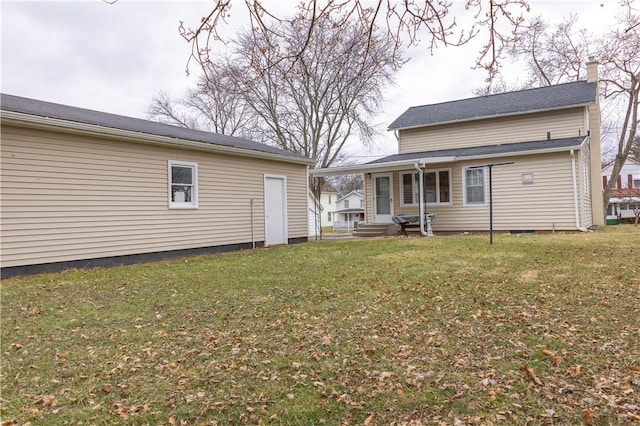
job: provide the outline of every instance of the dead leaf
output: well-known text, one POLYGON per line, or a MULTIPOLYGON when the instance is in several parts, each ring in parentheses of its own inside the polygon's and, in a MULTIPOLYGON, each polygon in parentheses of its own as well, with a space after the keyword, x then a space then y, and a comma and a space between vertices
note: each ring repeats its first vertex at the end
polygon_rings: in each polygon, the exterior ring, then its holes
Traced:
POLYGON ((539 386, 543 386, 543 382, 537 377, 535 373, 528 365, 524 364, 522 368, 526 373, 530 380, 534 383, 539 386))
POLYGON ((52 407, 56 405, 57 401, 54 395, 44 395, 34 402, 34 405, 41 404, 46 407, 52 407))
POLYGON ((367 417, 364 422, 364 426, 370 426, 373 424, 373 420, 374 420, 376 415, 377 414, 373 413, 371 415, 367 417))
POLYGON ((581 372, 581 365, 576 365, 571 367, 570 367, 568 371, 571 376, 578 376, 581 372))
POLYGON ((542 352, 544 354, 551 358, 554 365, 556 365, 560 363, 561 359, 556 353, 548 349, 543 349, 542 352))
POLYGON ((585 409, 582 414, 583 419, 586 423, 590 423, 594 422, 597 418, 597 416, 593 411, 589 409, 585 409))

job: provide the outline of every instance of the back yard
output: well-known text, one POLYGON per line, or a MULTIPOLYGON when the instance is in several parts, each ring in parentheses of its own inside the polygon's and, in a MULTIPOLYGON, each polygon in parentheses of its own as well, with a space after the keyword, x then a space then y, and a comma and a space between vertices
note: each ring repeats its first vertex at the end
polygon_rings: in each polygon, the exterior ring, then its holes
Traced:
POLYGON ((587 234, 497 236, 491 247, 486 236, 459 236, 428 238, 401 238, 313 243, 132 266, 2 280, 2 377, 1 424, 204 424, 442 424, 631 424, 640 421, 640 228, 618 226, 587 234))

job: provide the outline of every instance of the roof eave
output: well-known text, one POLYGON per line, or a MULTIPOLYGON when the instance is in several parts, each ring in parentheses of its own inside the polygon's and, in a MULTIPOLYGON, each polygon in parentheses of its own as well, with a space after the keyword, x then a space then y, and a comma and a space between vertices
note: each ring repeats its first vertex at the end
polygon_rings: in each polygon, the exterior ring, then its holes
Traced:
POLYGON ((559 107, 539 109, 527 111, 511 112, 512 113, 498 114, 472 117, 465 119, 445 121, 434 123, 413 125, 413 126, 388 127, 387 131, 407 130, 451 124, 457 124, 467 122, 496 118, 537 113, 555 111, 565 109, 583 107, 591 105, 595 103, 595 102, 590 102, 571 105, 567 105, 559 107))
POLYGON ((310 175, 317 176, 331 176, 347 174, 360 174, 370 172, 379 172, 401 170, 406 169, 406 167, 416 164, 423 164, 421 165, 449 162, 455 161, 455 157, 439 157, 435 158, 420 158, 416 159, 395 161, 386 163, 380 163, 356 165, 334 167, 309 170, 310 175))
POLYGON ((580 149, 583 147, 587 139, 586 137, 582 142, 576 145, 551 148, 539 149, 523 151, 514 151, 501 153, 491 154, 484 154, 480 155, 456 157, 456 161, 479 160, 484 160, 490 158, 500 158, 520 156, 529 155, 534 155, 563 152, 580 149))
POLYGON ((52 129, 63 129, 68 132, 85 135, 89 134, 133 142, 184 148, 203 151, 239 156, 266 159, 271 159, 286 162, 310 165, 316 164, 313 159, 301 157, 295 157, 273 153, 227 146, 210 143, 157 135, 103 126, 28 114, 11 111, 2 110, 1 119, 4 123, 22 126, 27 125, 32 128, 51 130, 52 129))
POLYGON ((430 164, 438 164, 465 161, 484 160, 492 158, 500 158, 539 154, 563 152, 579 149, 583 147, 588 138, 584 137, 582 141, 575 145, 550 148, 521 151, 512 151, 500 153, 483 154, 466 156, 426 157, 407 160, 402 160, 383 163, 366 164, 360 165, 310 170, 310 174, 314 176, 329 176, 345 174, 352 174, 374 172, 374 173, 400 170, 404 170, 416 164, 420 166, 424 166, 430 164))

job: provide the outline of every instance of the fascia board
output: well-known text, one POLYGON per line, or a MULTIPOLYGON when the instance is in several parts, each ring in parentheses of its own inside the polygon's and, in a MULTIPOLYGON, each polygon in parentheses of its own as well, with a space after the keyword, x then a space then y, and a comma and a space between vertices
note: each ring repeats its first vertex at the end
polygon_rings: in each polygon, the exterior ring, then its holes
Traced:
POLYGON ((523 151, 514 151, 495 154, 485 154, 469 156, 454 156, 440 157, 420 158, 409 160, 403 160, 385 163, 344 166, 329 168, 310 170, 309 173, 314 176, 329 176, 345 174, 352 174, 385 172, 390 171, 403 170, 415 164, 422 166, 429 164, 435 164, 465 161, 484 160, 494 158, 499 158, 540 154, 555 153, 568 151, 582 148, 588 138, 585 138, 580 144, 562 147, 523 151))
POLYGON ((375 172, 382 172, 400 170, 406 169, 409 166, 416 164, 422 165, 452 162, 457 158, 450 156, 446 157, 428 158, 420 158, 416 159, 395 161, 386 163, 367 164, 359 165, 342 166, 310 170, 309 173, 314 176, 330 176, 348 174, 357 174, 375 172))
POLYGON ((296 158, 278 154, 232 147, 210 143, 194 141, 113 128, 90 124, 37 116, 9 111, 2 111, 1 119, 5 123, 25 127, 49 130, 62 130, 72 133, 86 135, 99 135, 109 138, 133 142, 174 147, 246 157, 265 159, 271 159, 285 162, 312 165, 316 164, 313 159, 303 158, 296 158))

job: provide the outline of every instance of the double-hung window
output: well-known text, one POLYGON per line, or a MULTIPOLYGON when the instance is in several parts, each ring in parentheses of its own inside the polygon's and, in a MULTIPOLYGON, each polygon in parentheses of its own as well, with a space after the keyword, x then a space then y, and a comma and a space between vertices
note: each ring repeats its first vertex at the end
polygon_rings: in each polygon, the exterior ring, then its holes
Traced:
POLYGON ((169 187, 168 192, 169 204, 169 208, 198 208, 198 197, 197 184, 198 178, 197 167, 197 163, 190 162, 172 161, 168 161, 168 175, 169 187))
MULTIPOLYGON (((428 171, 423 173, 423 200, 429 204, 451 204, 451 189, 450 170, 445 170, 428 171)), ((401 175, 401 204, 406 206, 419 204, 419 189, 420 191, 419 173, 405 173, 401 175)))
POLYGON ((464 200, 466 205, 485 204, 485 196, 486 192, 485 185, 485 168, 469 168, 464 170, 464 200))

